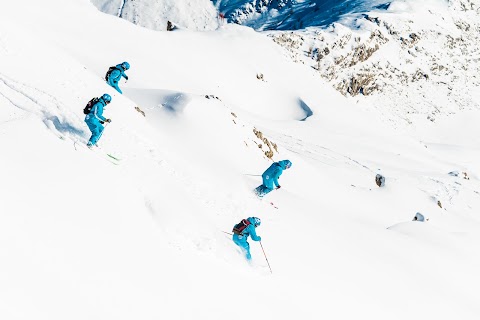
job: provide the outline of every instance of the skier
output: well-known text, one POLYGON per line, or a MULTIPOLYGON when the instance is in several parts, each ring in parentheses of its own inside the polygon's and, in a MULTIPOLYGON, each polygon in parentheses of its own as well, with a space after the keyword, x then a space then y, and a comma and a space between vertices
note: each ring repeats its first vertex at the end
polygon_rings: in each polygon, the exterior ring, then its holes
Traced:
POLYGON ((85 121, 89 128, 92 134, 87 144, 88 147, 91 148, 96 145, 101 136, 103 132, 104 128, 103 124, 106 122, 110 123, 112 119, 108 119, 103 116, 104 107, 110 103, 112 99, 110 95, 105 93, 98 100, 92 107, 89 113, 85 116, 85 121))
POLYGON ((257 196, 262 197, 273 190, 275 184, 275 189, 279 189, 280 187, 278 180, 284 169, 289 169, 292 165, 291 161, 287 160, 280 160, 282 161, 275 162, 262 174, 263 184, 256 188, 254 192, 257 196))
POLYGON ((245 254, 246 259, 249 261, 251 260, 250 248, 249 244, 247 240, 250 235, 254 241, 261 241, 261 237, 256 234, 255 228, 260 226, 261 222, 260 218, 254 217, 250 217, 243 220, 239 223, 234 226, 232 239, 234 243, 240 247, 245 254))
POLYGON ((110 67, 106 75, 105 79, 109 85, 116 89, 121 95, 123 93, 122 92, 118 85, 118 83, 121 79, 121 77, 123 77, 127 80, 128 80, 128 76, 123 72, 127 70, 131 67, 130 66, 128 62, 124 62, 120 64, 118 64, 114 67, 110 67))

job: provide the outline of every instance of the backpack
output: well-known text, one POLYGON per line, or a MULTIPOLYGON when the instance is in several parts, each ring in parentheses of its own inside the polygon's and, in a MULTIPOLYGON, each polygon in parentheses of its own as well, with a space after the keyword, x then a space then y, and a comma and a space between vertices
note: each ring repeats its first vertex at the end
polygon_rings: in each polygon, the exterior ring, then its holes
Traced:
POLYGON ((243 220, 234 226, 233 230, 232 230, 234 234, 241 235, 243 235, 243 231, 252 223, 247 219, 243 219, 243 220))
POLYGON ((99 100, 99 98, 95 97, 88 102, 83 111, 85 115, 86 114, 89 114, 91 111, 93 107, 99 100))
POLYGON ((109 68, 105 76, 105 81, 108 81, 108 79, 110 75, 115 69, 119 70, 116 66, 113 66, 109 67, 109 68))

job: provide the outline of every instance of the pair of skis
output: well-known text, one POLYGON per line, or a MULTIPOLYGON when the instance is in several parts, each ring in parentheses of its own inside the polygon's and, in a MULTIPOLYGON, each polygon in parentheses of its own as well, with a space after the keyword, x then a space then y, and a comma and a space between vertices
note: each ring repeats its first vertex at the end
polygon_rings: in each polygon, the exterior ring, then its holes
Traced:
POLYGON ((121 161, 122 160, 118 157, 104 151, 95 146, 91 148, 85 147, 100 157, 115 165, 120 165, 121 161))
MULTIPOLYGON (((259 194, 257 190, 258 189, 254 189, 253 192, 257 198, 261 201, 263 201, 263 196, 259 196, 259 194)), ((269 203, 273 208, 278 209, 278 208, 274 203, 270 201, 269 203)))
POLYGON ((104 151, 96 146, 89 148, 86 144, 79 141, 74 141, 74 147, 77 151, 81 148, 90 151, 101 158, 108 161, 113 164, 116 165, 120 165, 121 161, 121 158, 117 156, 110 153, 104 151))
MULTIPOLYGON (((270 201, 269 203, 273 208, 278 209, 278 208, 274 203, 270 201)), ((260 201, 263 201, 263 198, 258 196, 259 195, 255 193, 255 190, 254 193, 260 201)))

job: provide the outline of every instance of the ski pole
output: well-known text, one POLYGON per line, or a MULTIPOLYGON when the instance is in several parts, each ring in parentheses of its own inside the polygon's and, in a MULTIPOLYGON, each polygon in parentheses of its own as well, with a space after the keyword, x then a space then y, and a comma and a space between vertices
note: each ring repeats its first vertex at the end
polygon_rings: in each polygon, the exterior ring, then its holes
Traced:
POLYGON ((262 175, 256 174, 244 174, 242 175, 251 176, 260 176, 262 175))
POLYGON ((271 273, 272 275, 273 273, 269 263, 268 259, 263 248, 263 246, 260 240, 259 242, 260 244, 265 257, 271 273))
POLYGON ((228 233, 230 232, 221 231, 224 233, 229 235, 233 235, 233 233, 228 233))

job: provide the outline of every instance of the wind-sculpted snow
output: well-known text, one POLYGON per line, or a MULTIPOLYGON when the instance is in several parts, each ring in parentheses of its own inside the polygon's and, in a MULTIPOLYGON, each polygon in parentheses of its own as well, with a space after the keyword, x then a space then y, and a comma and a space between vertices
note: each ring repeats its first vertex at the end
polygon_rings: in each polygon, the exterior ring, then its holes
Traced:
POLYGON ((346 0, 342 1, 320 0, 308 0, 304 1, 290 0, 186 0, 179 1, 171 0, 91 0, 101 11, 118 16, 139 25, 156 30, 166 30, 168 21, 193 30, 213 30, 223 23, 219 16, 225 16, 225 22, 241 24, 251 27, 257 30, 296 30, 314 26, 326 26, 339 20, 343 15, 348 14, 369 11, 375 9, 385 10, 391 1, 379 0, 346 0))
POLYGON ((299 99, 299 105, 301 109, 305 112, 305 117, 302 119, 301 120, 303 121, 307 119, 309 117, 313 115, 313 111, 310 108, 302 99, 299 99))
POLYGON ((191 95, 186 93, 156 89, 135 89, 127 88, 124 93, 131 99, 135 101, 142 106, 142 110, 144 110, 148 113, 152 110, 157 109, 174 115, 178 113, 182 113, 192 99, 191 95))
MULTIPOLYGON (((83 136, 87 134, 79 125, 78 118, 66 108, 66 106, 53 96, 47 93, 26 85, 19 83, 12 79, 0 74, 0 98, 5 101, 11 106, 19 110, 13 110, 13 114, 18 114, 23 119, 32 115, 45 124, 46 126, 57 134, 62 135, 83 136)), ((10 121, 16 118, 14 117, 10 121)))

